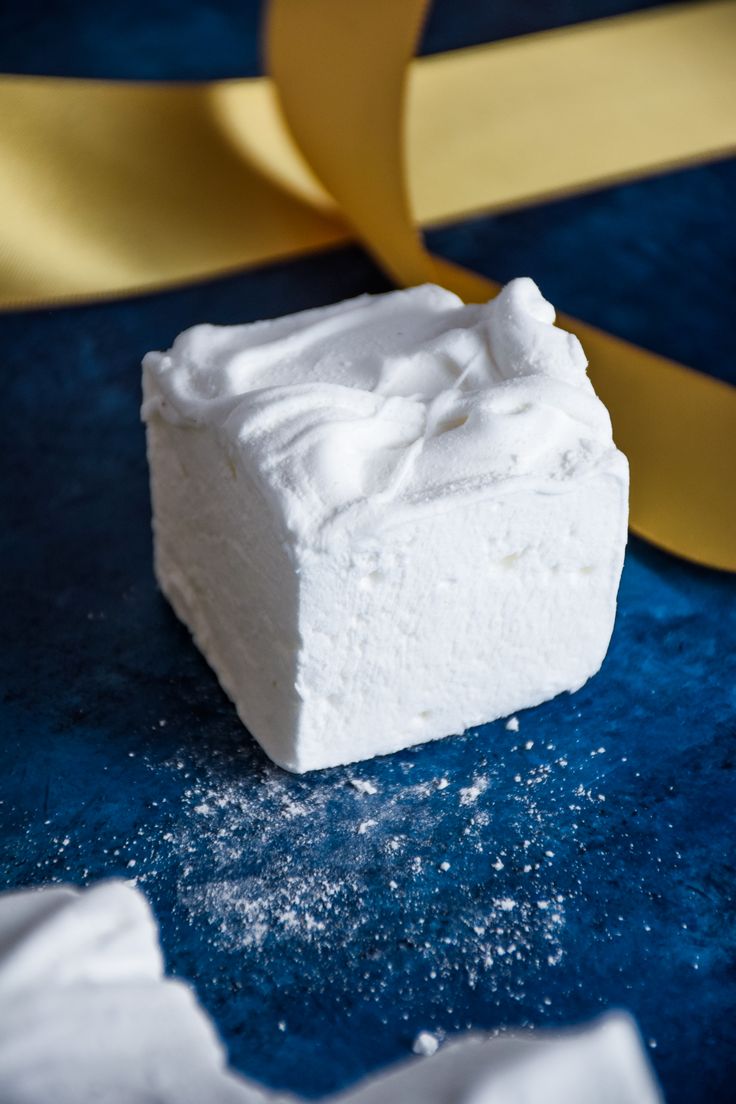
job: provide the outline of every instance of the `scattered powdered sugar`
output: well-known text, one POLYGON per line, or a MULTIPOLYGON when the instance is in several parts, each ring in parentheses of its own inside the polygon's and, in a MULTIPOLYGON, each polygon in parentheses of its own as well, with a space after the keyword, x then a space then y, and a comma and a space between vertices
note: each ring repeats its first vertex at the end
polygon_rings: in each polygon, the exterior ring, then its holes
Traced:
POLYGON ((470 805, 475 803, 480 795, 485 792, 488 786, 488 780, 484 777, 476 777, 471 785, 460 789, 460 802, 464 805, 470 805))
POLYGON ((206 882, 199 886, 188 886, 185 880, 180 889, 180 900, 191 914, 216 922, 220 940, 226 944, 243 948, 262 947, 267 938, 277 942, 282 937, 297 933, 304 938, 310 938, 326 930, 333 912, 346 906, 357 890, 357 884, 346 881, 336 882, 312 874, 305 876, 286 875, 280 884, 266 888, 258 877, 206 882))
MULTIPOLYGON (((563 958, 565 917, 570 898, 569 878, 563 893, 557 885, 555 852, 560 830, 557 804, 537 800, 552 778, 566 776, 562 759, 532 760, 524 744, 493 763, 478 756, 474 772, 412 780, 416 761, 395 761, 392 774, 382 773, 380 785, 365 774, 294 777, 245 753, 203 750, 185 769, 183 756, 167 766, 183 773, 182 801, 160 846, 163 861, 178 868, 177 909, 186 922, 208 933, 213 946, 224 953, 259 954, 259 968, 302 954, 330 959, 336 948, 373 947, 372 955, 386 955, 412 974, 440 985, 461 973, 470 989, 516 995, 515 975, 554 969, 563 958), (497 811, 493 794, 504 794, 497 811)), ((599 802, 596 794, 567 783, 567 817, 574 802, 599 802)), ((360 998, 381 1000, 375 985, 357 981, 360 998)))
MULTIPOLYGON (((166 759, 138 752, 131 760, 151 814, 137 817, 127 832, 100 836, 93 869, 89 871, 83 825, 47 817, 48 849, 32 861, 39 879, 84 881, 115 874, 142 886, 162 921, 169 946, 186 946, 184 969, 213 1000, 226 991, 268 1001, 274 1033, 293 1029, 283 1013, 308 990, 314 1007, 336 1016, 358 1005, 383 1023, 407 1021, 406 1046, 419 1033, 442 1039, 444 1032, 469 1026, 466 1010, 475 1009, 473 1023, 540 1023, 568 984, 588 985, 575 971, 581 917, 589 912, 589 886, 603 878, 625 884, 628 896, 590 937, 607 947, 628 921, 654 942, 659 931, 648 878, 626 884, 626 851, 648 854, 652 869, 667 860, 673 870, 680 852, 653 850, 650 820, 629 817, 616 785, 606 793, 610 771, 634 772, 624 756, 614 756, 599 740, 586 742, 575 732, 557 749, 545 734, 543 723, 525 721, 524 739, 494 730, 492 747, 479 747, 480 739, 448 741, 435 757, 429 749, 314 775, 294 777, 267 763, 242 737, 224 736, 200 743, 171 741, 166 759), (620 845, 611 874, 611 824, 620 845)), ((692 970, 699 970, 700 949, 683 922, 683 937, 692 970)))

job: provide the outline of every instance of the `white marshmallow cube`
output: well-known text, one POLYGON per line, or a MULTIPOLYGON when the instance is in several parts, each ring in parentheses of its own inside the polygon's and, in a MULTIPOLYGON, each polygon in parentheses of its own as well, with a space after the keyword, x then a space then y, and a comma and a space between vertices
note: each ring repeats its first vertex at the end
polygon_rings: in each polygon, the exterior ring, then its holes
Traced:
POLYGON ((179 336, 169 352, 144 359, 144 405, 153 500, 156 574, 162 589, 208 660, 248 729, 274 761, 296 773, 361 760, 465 730, 580 687, 599 669, 610 641, 626 538, 629 466, 612 441, 610 419, 587 379, 585 358, 577 339, 554 326, 554 312, 529 279, 515 280, 489 305, 467 306, 446 290, 430 286, 355 300, 271 321, 232 327, 197 326, 179 336))

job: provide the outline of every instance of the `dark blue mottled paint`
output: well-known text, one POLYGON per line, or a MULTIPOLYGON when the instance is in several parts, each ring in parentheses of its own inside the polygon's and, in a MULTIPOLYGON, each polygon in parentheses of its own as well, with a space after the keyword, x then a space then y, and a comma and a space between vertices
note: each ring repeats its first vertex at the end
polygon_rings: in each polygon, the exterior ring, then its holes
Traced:
MULTIPOLYGON (((265 317, 386 286, 358 250, 346 249, 195 288, 109 305, 0 318, 3 377, 0 429, 2 459, 1 673, 0 875, 5 886, 137 875, 155 909, 170 970, 191 979, 222 1032, 235 1067, 270 1084, 317 1095, 406 1054, 417 1030, 570 1023, 616 1004, 635 1012, 671 1104, 733 1100, 736 1001, 734 811, 736 589, 733 579, 677 561, 633 540, 627 555, 613 644, 601 674, 582 690, 522 715, 518 735, 498 723, 463 737, 354 768, 297 780, 274 770, 243 732, 209 671, 157 593, 151 577, 149 511, 143 433, 137 421, 139 356, 196 320, 232 322, 265 317), (339 889, 331 899, 333 927, 315 934, 279 920, 272 906, 260 948, 232 932, 244 892, 318 880, 324 873, 339 889), (520 950, 482 962, 488 937, 474 932, 490 914, 501 917, 499 945, 514 927, 496 903, 507 898, 531 920, 521 926, 520 950), (239 889, 225 907, 201 897, 208 885, 229 881, 239 889), (550 941, 538 901, 564 913, 550 941), (480 777, 489 787, 464 804, 459 792, 480 777), (346 780, 370 780, 379 793, 361 796, 346 780), (228 802, 197 814, 210 789, 228 802), (225 855, 218 828, 237 844, 225 855), (286 815, 291 804, 311 816, 286 815)), ((732 333, 736 236, 730 207, 736 164, 722 163, 435 232, 433 246, 500 279, 529 272, 560 307, 715 375, 735 379, 732 333)), ((3 12, 5 65, 24 40, 29 69, 158 76, 216 75, 238 69, 230 49, 234 4, 176 6, 174 43, 165 46, 162 27, 98 4, 86 22, 62 21, 66 53, 54 55, 53 19, 3 12), (197 62, 177 70, 178 54, 195 40, 206 42, 197 62)), ((440 14, 427 49, 459 44, 488 32, 476 5, 455 5, 457 20, 440 14)), ((306 895, 319 923, 331 915, 317 895, 306 895)), ((605 11, 591 3, 572 18, 605 11)))
MULTIPOLYGON (((0 70, 9 72, 114 79, 181 80, 217 79, 259 74, 263 67, 258 35, 263 7, 261 0, 161 0, 126 0, 122 3, 103 3, 93 0, 24 0, 23 4, 6 4, 0 11, 0 70)), ((433 0, 422 38, 421 53, 433 53, 664 4, 663 0, 523 0, 433 0)))

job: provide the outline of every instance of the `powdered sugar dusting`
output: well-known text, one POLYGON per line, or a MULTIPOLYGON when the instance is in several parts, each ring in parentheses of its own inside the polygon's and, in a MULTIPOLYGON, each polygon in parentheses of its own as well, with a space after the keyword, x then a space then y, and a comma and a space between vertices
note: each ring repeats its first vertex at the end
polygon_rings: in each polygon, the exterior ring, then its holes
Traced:
MULTIPOLYGON (((223 952, 258 952, 263 963, 288 955, 298 960, 300 946, 328 957, 335 946, 363 945, 401 949, 401 956, 438 986, 461 973, 469 987, 514 994, 514 973, 555 969, 564 956, 564 927, 570 896, 557 888, 555 851, 560 825, 549 805, 536 799, 551 779, 564 780, 565 767, 551 755, 540 763, 520 744, 506 762, 479 759, 471 776, 412 779, 414 761, 399 763, 398 776, 378 785, 366 767, 360 775, 293 777, 264 762, 254 772, 251 758, 239 770, 238 753, 204 752, 186 779, 180 810, 166 842, 179 866, 178 909, 188 922, 209 931, 212 944, 223 952), (504 791, 503 833, 497 834, 493 794, 504 791), (441 900, 452 901, 452 917, 445 922, 441 900), (346 818, 346 802, 354 809, 352 824, 346 818), (509 797, 509 762, 513 762, 512 789, 509 797), (509 831, 509 799, 515 811, 509 831)), ((569 787, 575 802, 599 799, 569 787)), ((380 999, 375 986, 366 984, 363 999, 380 999)))
POLYGON ((471 805, 475 803, 480 795, 485 792, 488 786, 488 780, 484 777, 476 777, 471 785, 460 789, 460 802, 464 805, 471 805))
MULTIPOLYGON (((231 1039, 256 1015, 259 1053, 272 1036, 309 1032, 341 1015, 381 1033, 381 1023, 407 1050, 421 1030, 436 1035, 473 1026, 537 1025, 560 1016, 571 983, 589 997, 588 979, 580 974, 578 948, 591 882, 621 886, 621 899, 590 937, 603 955, 629 922, 654 945, 661 927, 647 881, 626 882, 627 852, 645 851, 654 870, 663 861, 645 818, 625 821, 616 775, 639 776, 627 755, 616 754, 611 733, 588 740, 575 729, 550 741, 542 719, 525 715, 523 739, 503 725, 426 750, 309 776, 293 777, 266 762, 238 732, 220 732, 194 743, 170 741, 166 758, 136 754, 139 784, 146 789, 152 819, 136 821, 127 834, 99 839, 105 872, 124 877, 145 890, 162 924, 165 949, 178 955, 178 972, 196 982, 198 992, 218 1009, 231 1039), (608 841, 614 824, 621 842, 613 867, 608 841)), ((40 878, 84 881, 101 875, 79 863, 79 825, 60 825, 48 817, 49 850, 36 864, 40 878)), ((690 970, 700 969, 700 953, 688 924, 682 924, 683 954, 690 970)), ((680 856, 670 851, 669 869, 680 856)))

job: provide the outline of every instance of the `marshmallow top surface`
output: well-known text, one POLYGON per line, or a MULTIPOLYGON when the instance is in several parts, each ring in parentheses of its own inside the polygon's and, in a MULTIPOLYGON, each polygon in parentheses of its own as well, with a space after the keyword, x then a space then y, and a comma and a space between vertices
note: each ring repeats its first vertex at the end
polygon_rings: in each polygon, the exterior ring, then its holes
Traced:
POLYGON ((610 417, 586 376, 587 360, 576 337, 554 326, 555 311, 529 278, 514 280, 489 304, 465 306, 454 294, 432 285, 357 299, 268 321, 233 327, 198 325, 179 335, 168 353, 149 353, 144 361, 146 419, 157 415, 182 426, 215 428, 223 434, 236 462, 241 457, 297 542, 313 545, 340 533, 361 531, 365 534, 405 518, 408 512, 445 510, 455 496, 492 495, 520 489, 557 494, 604 468, 627 479, 626 461, 613 444, 610 417))

